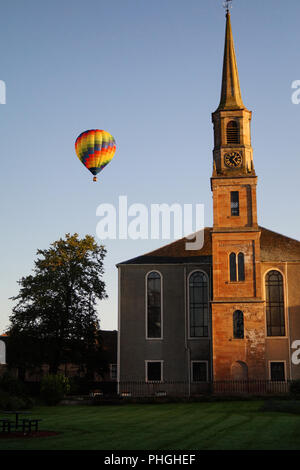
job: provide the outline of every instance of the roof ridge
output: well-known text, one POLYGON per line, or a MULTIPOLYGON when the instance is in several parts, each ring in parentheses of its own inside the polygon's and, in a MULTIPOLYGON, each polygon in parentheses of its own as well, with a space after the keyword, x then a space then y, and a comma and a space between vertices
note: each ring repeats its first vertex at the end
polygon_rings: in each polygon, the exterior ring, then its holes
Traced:
POLYGON ((296 239, 291 237, 278 232, 276 232, 273 230, 268 229, 262 226, 259 226, 259 229, 265 230, 267 231, 275 234, 288 239, 294 241, 298 243, 300 243, 300 241, 296 239))
POLYGON ((203 227, 205 228, 196 231, 188 235, 176 240, 174 240, 171 242, 158 248, 139 256, 147 256, 157 251, 168 247, 172 245, 181 241, 189 239, 187 238, 192 236, 195 235, 202 230, 208 230, 213 228, 211 227, 203 227))

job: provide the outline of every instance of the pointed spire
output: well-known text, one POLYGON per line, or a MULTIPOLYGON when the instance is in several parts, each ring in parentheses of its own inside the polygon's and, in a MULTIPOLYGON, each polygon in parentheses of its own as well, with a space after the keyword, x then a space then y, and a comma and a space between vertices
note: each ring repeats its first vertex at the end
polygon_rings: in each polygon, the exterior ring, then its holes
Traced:
POLYGON ((221 99, 218 110, 245 109, 245 107, 242 100, 240 86, 236 57, 233 37, 231 25, 231 21, 229 9, 227 9, 226 16, 226 26, 225 45, 224 54, 223 73, 222 84, 221 99))

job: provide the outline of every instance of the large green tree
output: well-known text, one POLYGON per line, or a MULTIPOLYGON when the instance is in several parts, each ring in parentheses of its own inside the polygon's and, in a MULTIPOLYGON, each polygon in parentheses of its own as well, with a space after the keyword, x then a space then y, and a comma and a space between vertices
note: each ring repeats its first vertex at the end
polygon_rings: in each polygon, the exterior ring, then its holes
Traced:
POLYGON ((86 235, 84 239, 79 239, 78 234, 66 234, 65 239, 61 239, 51 244, 49 249, 38 250, 33 274, 22 278, 18 282, 20 286, 19 294, 11 299, 17 302, 10 317, 11 324, 10 328, 8 349, 9 353, 9 363, 14 366, 27 368, 45 363, 49 365, 51 373, 57 373, 59 365, 69 362, 75 363, 91 371, 96 370, 101 373, 101 339, 98 334, 100 329, 96 309, 97 301, 106 298, 105 284, 103 280, 103 261, 107 251, 103 246, 97 244, 92 236, 86 235))

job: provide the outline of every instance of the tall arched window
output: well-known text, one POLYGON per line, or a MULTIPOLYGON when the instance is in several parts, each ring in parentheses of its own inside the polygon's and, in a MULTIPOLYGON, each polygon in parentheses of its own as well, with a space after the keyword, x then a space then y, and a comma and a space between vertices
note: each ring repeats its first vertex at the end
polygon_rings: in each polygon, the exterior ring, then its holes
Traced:
POLYGON ((209 313, 208 294, 208 280, 206 275, 199 271, 192 274, 189 279, 189 305, 190 333, 190 337, 208 337, 209 333, 208 324, 209 318, 208 311, 209 313))
POLYGON ((161 302, 161 276, 158 272, 154 272, 149 273, 147 277, 147 339, 159 339, 162 337, 161 302))
POLYGON ((244 339, 244 316, 242 311, 237 310, 237 311, 234 312, 233 317, 233 335, 235 339, 244 339))
POLYGON ((235 121, 230 121, 227 125, 227 143, 230 144, 239 144, 240 142, 239 130, 239 126, 237 122, 235 121))
POLYGON ((230 282, 241 282, 245 281, 245 265, 244 254, 239 252, 238 257, 235 253, 231 253, 229 258, 230 278, 230 282))
POLYGON ((236 255, 235 253, 231 253, 230 256, 230 280, 231 282, 235 282, 237 281, 237 277, 236 260, 236 255))
POLYGON ((265 282, 266 292, 266 305, 267 327, 267 336, 285 336, 285 326, 284 303, 283 276, 279 271, 273 270, 267 273, 265 282))
POLYGON ((239 253, 238 256, 238 280, 241 281, 245 281, 245 270, 244 259, 244 255, 243 253, 239 253))

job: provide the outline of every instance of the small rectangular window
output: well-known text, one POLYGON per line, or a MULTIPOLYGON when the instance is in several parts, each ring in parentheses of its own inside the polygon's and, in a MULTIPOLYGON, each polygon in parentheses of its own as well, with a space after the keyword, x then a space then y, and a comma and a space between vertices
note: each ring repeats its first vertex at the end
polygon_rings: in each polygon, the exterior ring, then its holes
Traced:
POLYGON ((272 362, 270 363, 271 381, 285 381, 285 366, 284 362, 272 362))
POLYGON ((193 361, 192 364, 192 381, 193 383, 202 382, 207 382, 208 379, 207 374, 208 373, 207 366, 207 362, 201 361, 193 361))
POLYGON ((240 215, 239 206, 239 192, 237 191, 232 191, 231 194, 231 216, 238 216, 240 215))
POLYGON ((146 364, 146 381, 149 382, 161 382, 162 380, 162 362, 160 361, 148 361, 146 364))

